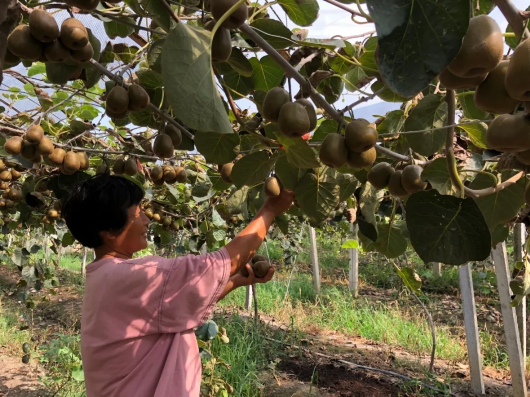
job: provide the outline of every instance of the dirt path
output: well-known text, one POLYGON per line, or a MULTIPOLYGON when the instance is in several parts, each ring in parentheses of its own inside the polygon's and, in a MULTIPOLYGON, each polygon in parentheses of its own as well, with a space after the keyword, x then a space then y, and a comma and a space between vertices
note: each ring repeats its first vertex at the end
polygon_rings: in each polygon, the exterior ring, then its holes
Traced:
POLYGON ((46 393, 44 386, 38 379, 38 376, 33 368, 28 365, 21 362, 20 358, 11 357, 2 354, 0 349, 0 397, 46 397, 50 395, 46 393))

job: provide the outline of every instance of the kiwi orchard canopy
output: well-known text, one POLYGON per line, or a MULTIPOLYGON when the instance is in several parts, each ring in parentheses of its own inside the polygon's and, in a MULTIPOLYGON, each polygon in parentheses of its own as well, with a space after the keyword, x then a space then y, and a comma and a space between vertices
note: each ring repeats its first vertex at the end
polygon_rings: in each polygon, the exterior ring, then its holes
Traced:
POLYGON ((404 254, 409 242, 423 261, 458 265, 487 258, 492 247, 506 239, 509 228, 527 214, 523 208, 530 200, 525 173, 530 161, 530 123, 524 108, 530 88, 530 48, 520 19, 509 1, 500 1, 511 27, 505 36, 492 16, 493 2, 367 0, 365 5, 343 5, 338 8, 355 23, 374 24, 376 31, 355 37, 312 38, 312 27, 319 15, 318 0, 280 1, 275 5, 228 0, 178 4, 172 0, 157 0, 133 2, 81 0, 27 5, 11 0, 0 6, 0 33, 8 38, 0 52, 4 79, 0 126, 2 145, 0 168, 2 221, 6 233, 21 235, 31 229, 65 246, 74 242, 60 218, 60 200, 74 184, 96 173, 112 172, 132 179, 146 191, 144 211, 153 221, 149 232, 158 246, 168 246, 186 237, 195 253, 205 244, 211 249, 220 248, 261 205, 265 196, 275 196, 284 188, 295 190, 296 204, 287 215, 276 218, 274 235, 290 239, 289 229, 301 219, 316 227, 333 218, 358 223, 363 249, 379 251, 391 259, 404 254), (397 107, 372 122, 356 116, 358 106, 377 97, 397 107), (340 110, 338 101, 346 91, 361 96, 340 110), (283 22, 285 15, 297 28, 291 30, 283 22), (239 108, 250 101, 251 109, 239 108))

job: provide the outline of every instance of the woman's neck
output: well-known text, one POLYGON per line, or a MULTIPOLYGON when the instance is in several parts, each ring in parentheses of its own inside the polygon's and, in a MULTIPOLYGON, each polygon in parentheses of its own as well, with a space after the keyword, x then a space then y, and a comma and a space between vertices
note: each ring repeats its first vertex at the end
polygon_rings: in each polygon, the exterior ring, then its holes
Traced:
POLYGON ((109 247, 105 245, 102 246, 94 249, 95 253, 95 259, 96 261, 107 258, 132 259, 132 255, 124 252, 121 252, 111 247, 109 247))

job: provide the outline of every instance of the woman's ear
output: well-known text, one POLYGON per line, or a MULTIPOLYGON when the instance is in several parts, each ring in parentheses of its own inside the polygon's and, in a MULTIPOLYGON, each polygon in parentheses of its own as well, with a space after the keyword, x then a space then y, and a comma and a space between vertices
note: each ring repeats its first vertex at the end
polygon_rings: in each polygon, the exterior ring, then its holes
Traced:
POLYGON ((117 234, 109 231, 101 231, 99 234, 105 245, 108 241, 112 241, 116 239, 118 236, 117 234))

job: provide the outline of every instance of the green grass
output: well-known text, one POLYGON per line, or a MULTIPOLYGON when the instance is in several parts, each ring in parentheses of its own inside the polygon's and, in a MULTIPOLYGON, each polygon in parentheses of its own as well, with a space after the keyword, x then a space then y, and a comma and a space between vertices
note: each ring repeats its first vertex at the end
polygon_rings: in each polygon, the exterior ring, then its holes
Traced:
POLYGON ((8 310, 4 310, 0 304, 0 345, 4 347, 12 354, 22 356, 22 344, 29 341, 30 336, 28 331, 20 331, 16 315, 8 310))

